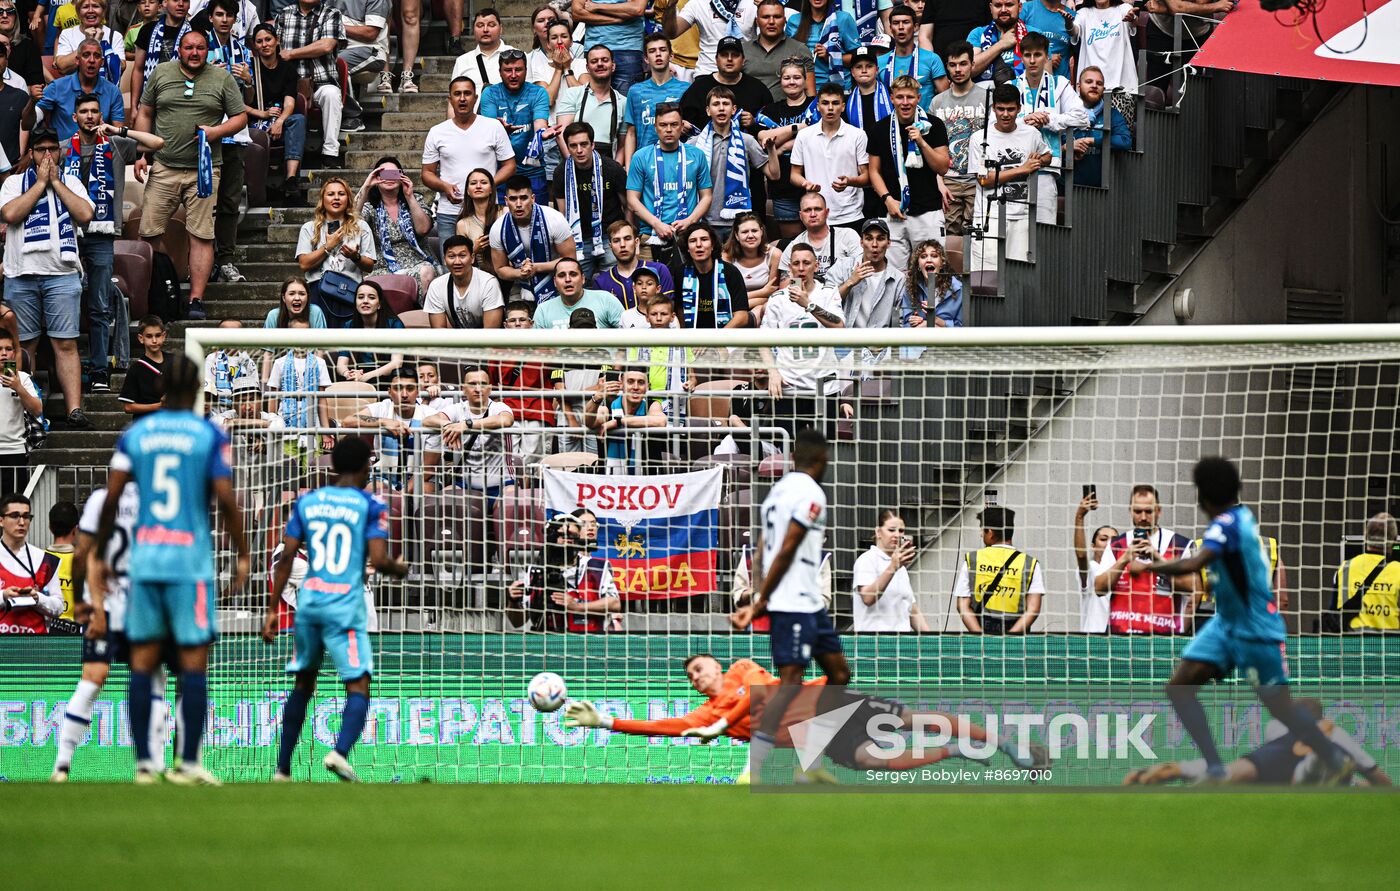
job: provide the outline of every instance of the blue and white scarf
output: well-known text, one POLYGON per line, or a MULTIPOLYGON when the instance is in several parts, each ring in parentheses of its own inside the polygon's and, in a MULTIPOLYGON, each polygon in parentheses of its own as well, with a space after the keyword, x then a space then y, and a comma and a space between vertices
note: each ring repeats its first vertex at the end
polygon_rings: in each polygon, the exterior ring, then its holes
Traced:
MULTIPOLYGON (((603 256, 606 250, 603 240, 602 217, 601 210, 603 185, 600 154, 594 150, 592 154, 592 188, 590 206, 590 235, 592 255, 596 257, 603 256)), ((570 224, 575 245, 580 251, 584 247, 578 185, 576 175, 576 164, 571 154, 566 160, 565 173, 565 212, 570 224)))
MULTIPOLYGON (((115 234, 115 177, 112 145, 105 137, 99 136, 93 148, 93 157, 87 182, 89 196, 94 204, 94 215, 86 230, 89 234, 115 234)), ((82 181, 81 171, 81 136, 75 134, 71 141, 64 165, 64 173, 82 181)))
MULTIPOLYGON (((726 37, 732 37, 743 40, 744 36, 739 20, 739 7, 742 0, 710 0, 711 7, 716 15, 727 23, 726 37)), ((876 0, 867 0, 872 3, 876 0)))
POLYGON ((843 46, 839 26, 840 10, 832 10, 823 24, 823 32, 817 43, 826 45, 828 56, 827 60, 828 68, 828 81, 839 80, 844 84, 846 75, 846 71, 843 55, 843 46))
MULTIPOLYGON (((149 80, 156 65, 176 57, 177 53, 162 59, 164 44, 164 33, 166 25, 165 16, 161 15, 156 18, 148 46, 143 72, 143 78, 149 80), (149 47, 156 47, 155 53, 150 51, 149 47)), ((177 48, 184 35, 190 30, 190 17, 186 17, 178 30, 174 44, 177 48)))
MULTIPOLYGON (((689 215, 692 209, 692 195, 696 187, 689 174, 685 145, 679 145, 676 150, 678 170, 677 197, 677 211, 674 219, 662 221, 671 224, 689 215)), ((663 150, 658 142, 653 147, 653 192, 656 203, 654 211, 659 217, 664 204, 664 199, 662 169, 664 165, 663 150)))
MULTIPOLYGON (((48 252, 56 219, 60 259, 65 263, 78 264, 78 254, 76 236, 71 217, 67 208, 58 198, 55 190, 50 185, 25 220, 23 227, 22 253, 48 252)), ((34 186, 37 176, 32 166, 23 173, 21 193, 26 192, 34 186)))
MULTIPOLYGON (((1047 71, 1042 74, 1039 86, 1034 89, 1030 88, 1023 75, 1017 78, 1016 84, 1022 95, 1022 109, 1018 118, 1024 118, 1027 114, 1041 110, 1053 113, 1057 105, 1056 96, 1059 77, 1047 71)), ((1043 126, 1040 131, 1050 149, 1056 166, 1060 164, 1063 144, 1063 133, 1043 126)))
MULTIPOLYGON (((906 167, 923 167, 922 158, 917 147, 911 143, 906 147, 909 157, 907 161, 905 151, 901 150, 901 137, 908 126, 900 124, 897 115, 892 114, 889 118, 889 134, 891 155, 894 159, 899 189, 901 213, 909 210, 911 194, 906 167)), ((916 107, 913 125, 922 131, 928 130, 930 123, 923 109, 916 107)))
POLYGON ((878 0, 854 0, 854 12, 859 38, 862 45, 868 45, 874 40, 878 33, 879 19, 878 0))
POLYGON ((297 351, 293 350, 285 354, 279 386, 283 396, 279 404, 279 412, 287 428, 298 429, 311 426, 315 394, 319 389, 319 381, 317 356, 306 350, 302 382, 298 386, 295 364, 297 351))
POLYGON ((853 88, 848 99, 845 112, 847 121, 854 126, 862 129, 869 123, 873 123, 891 115, 893 111, 889 90, 883 82, 877 79, 875 85, 873 108, 873 120, 866 122, 863 117, 863 96, 859 88, 853 88))
POLYGON ((525 155, 520 164, 525 167, 542 167, 544 151, 543 130, 535 129, 525 155))
MULTIPOLYGON (((1017 77, 1024 74, 1024 65, 1021 54, 1021 41, 1029 31, 1023 20, 1018 19, 1015 23, 1015 45, 1013 49, 1002 53, 1001 62, 1011 68, 1017 77), (1011 56, 1010 62, 1007 59, 1008 52, 1011 56)), ((1003 33, 993 21, 984 28, 978 42, 979 48, 984 50, 993 47, 1001 38, 1003 33)), ((989 65, 975 81, 991 81, 994 77, 993 69, 996 65, 989 65)))
POLYGON ((197 174, 197 195, 201 198, 206 198, 214 195, 212 152, 207 139, 206 132, 200 128, 197 138, 198 165, 197 174))
MULTIPOLYGON (((391 273, 398 273, 403 267, 397 258, 392 235, 393 222, 389 220, 388 213, 382 203, 375 209, 376 232, 382 258, 391 273)), ((423 262, 433 262, 418 242, 411 215, 407 208, 400 205, 400 211, 397 218, 397 227, 406 242, 423 262)))
MULTIPOLYGON (((880 80, 892 91, 894 79, 899 76, 896 72, 896 64, 900 57, 892 49, 880 74, 880 80)), ((921 48, 916 44, 909 58, 910 64, 907 74, 917 80, 922 88, 924 82, 920 74, 921 68, 921 48)))
MULTIPOLYGON (((727 287, 726 279, 721 273, 721 262, 715 257, 711 274, 712 282, 712 299, 715 328, 724 328, 732 319, 732 300, 727 287)), ((700 283, 698 271, 692 266, 687 265, 684 271, 681 294, 683 307, 683 326, 687 328, 695 328, 697 324, 700 295, 700 283)))
POLYGON ((99 76, 107 80, 114 85, 120 86, 121 75, 124 53, 118 51, 112 46, 111 42, 105 38, 100 41, 103 54, 103 66, 99 76))
MULTIPOLYGON (((749 178, 750 174, 746 148, 742 133, 739 128, 731 125, 725 157, 725 189, 723 203, 720 213, 721 219, 732 220, 742 212, 753 210, 753 205, 749 178)), ((716 135, 713 130, 713 123, 708 123, 698 136, 695 144, 707 158, 712 158, 713 145, 716 135)))
MULTIPOLYGON (((540 206, 536 205, 533 210, 530 226, 530 243, 529 257, 536 265, 550 262, 553 254, 545 216, 540 206)), ((526 261, 526 250, 514 218, 506 215, 502 227, 502 241, 505 254, 513 267, 518 268, 526 261)), ((540 273, 532 277, 529 287, 538 306, 558 296, 552 274, 540 273)))

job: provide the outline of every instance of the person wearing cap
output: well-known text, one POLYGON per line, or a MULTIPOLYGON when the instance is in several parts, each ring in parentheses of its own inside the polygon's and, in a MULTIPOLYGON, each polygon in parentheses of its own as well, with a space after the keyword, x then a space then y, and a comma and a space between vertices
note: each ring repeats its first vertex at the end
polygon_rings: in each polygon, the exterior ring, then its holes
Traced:
POLYGON ((756 36, 742 43, 745 58, 744 71, 759 81, 774 98, 782 96, 781 81, 782 68, 788 60, 797 59, 802 62, 805 74, 807 95, 815 95, 815 64, 807 47, 786 34, 787 7, 779 0, 759 0, 757 5, 756 36))
POLYGON ((556 263, 554 269, 554 284, 558 298, 538 305, 533 322, 534 328, 560 330, 572 327, 571 316, 586 310, 594 317, 597 328, 616 328, 620 325, 622 306, 612 295, 602 291, 585 289, 582 268, 574 257, 562 257, 556 263))
MULTIPOLYGON (((265 411, 262 386, 256 374, 238 376, 231 384, 232 407, 211 414, 210 419, 228 433, 243 430, 281 430, 285 425, 280 415, 265 411)), ((263 437, 248 437, 248 448, 260 452, 264 449, 267 439, 263 437)))
POLYGON ((983 547, 965 554, 959 562, 954 588, 960 616, 968 632, 990 634, 1021 634, 1029 632, 1039 614, 1045 590, 1042 570, 1038 560, 1016 548, 1012 543, 1015 520, 1015 510, 993 505, 984 508, 977 516, 981 526, 983 547))
POLYGON ((674 313, 673 298, 668 294, 663 294, 660 275, 656 270, 647 265, 638 267, 633 273, 630 281, 636 305, 623 311, 619 324, 619 328, 678 328, 679 324, 674 313), (652 319, 651 306, 657 297, 664 297, 670 310, 669 320, 662 324, 655 324, 652 319))
POLYGON ((951 161, 946 128, 941 120, 924 114, 919 104, 920 88, 917 80, 907 75, 895 79, 892 91, 893 113, 878 121, 870 129, 872 191, 880 202, 880 212, 885 215, 890 226, 891 244, 888 254, 888 262, 897 269, 906 269, 915 246, 927 240, 942 242, 944 237, 944 216, 937 178, 949 170, 951 161))
POLYGON ((818 90, 817 110, 821 117, 820 124, 802 129, 794 140, 791 158, 791 182, 804 191, 820 191, 826 200, 830 213, 829 220, 832 225, 858 228, 862 218, 863 190, 869 184, 868 171, 869 159, 867 134, 841 119, 846 103, 843 89, 837 82, 827 82, 818 90))
POLYGON ((81 430, 92 427, 81 407, 81 368, 77 342, 81 304, 81 263, 76 233, 92 220, 95 207, 85 184, 76 175, 66 172, 58 137, 52 129, 35 129, 30 138, 31 166, 22 173, 10 175, 0 187, 0 214, 8 230, 4 251, 5 301, 17 316, 21 345, 32 357, 41 334, 47 332, 54 350, 59 385, 63 392, 67 425, 81 430))
POLYGON ((715 71, 718 43, 722 38, 733 37, 741 40, 754 36, 755 30, 756 8, 752 0, 709 0, 705 2, 690 2, 677 12, 679 4, 676 0, 658 0, 653 6, 663 14, 663 32, 668 39, 675 40, 694 27, 700 34, 698 57, 694 72, 697 77, 715 71))
MULTIPOLYGON (((852 85, 843 114, 845 120, 866 133, 868 150, 873 160, 881 136, 888 140, 888 130, 882 132, 874 126, 877 121, 887 118, 892 111, 889 86, 879 78, 878 51, 875 47, 861 46, 852 53, 851 72, 852 85)), ((883 202, 872 186, 862 190, 861 218, 883 217, 886 213, 883 202)))
POLYGON ((708 109, 710 91, 718 85, 731 89, 737 110, 735 116, 740 128, 751 132, 755 115, 773 100, 771 90, 746 71, 744 43, 736 38, 727 37, 719 40, 715 72, 697 76, 680 100, 683 117, 697 130, 701 129, 709 122, 708 109))
POLYGON ((714 229, 720 244, 727 240, 736 217, 743 213, 762 209, 766 203, 760 188, 763 178, 760 173, 776 179, 780 171, 777 148, 771 141, 766 154, 752 135, 741 131, 735 118, 737 109, 734 94, 729 87, 721 85, 710 89, 707 99, 707 122, 690 143, 709 156, 711 180, 714 184, 713 197, 705 218, 714 229))
POLYGON ((905 271, 888 262, 887 255, 890 244, 890 226, 883 218, 873 218, 865 221, 861 228, 862 255, 837 262, 829 271, 827 281, 835 285, 842 298, 846 326, 850 328, 873 328, 900 327, 902 323, 902 309, 907 297, 907 282, 905 271))

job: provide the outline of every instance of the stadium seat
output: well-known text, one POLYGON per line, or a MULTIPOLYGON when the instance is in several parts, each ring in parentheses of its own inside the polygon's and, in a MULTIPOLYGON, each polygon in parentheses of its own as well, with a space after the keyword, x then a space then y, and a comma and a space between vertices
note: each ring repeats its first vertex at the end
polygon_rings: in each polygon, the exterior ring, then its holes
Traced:
POLYGON ((727 468, 725 476, 726 483, 736 489, 748 486, 751 481, 755 462, 752 456, 747 454, 728 454, 724 455, 707 455, 696 460, 694 469, 705 469, 715 466, 721 466, 727 468))
POLYGON ((1147 85, 1140 88, 1142 94, 1147 108, 1160 110, 1168 107, 1168 102, 1166 94, 1161 88, 1151 85, 1147 85))
POLYGON ((334 423, 340 424, 347 418, 357 413, 366 406, 378 400, 379 394, 374 385, 363 381, 335 381, 327 388, 324 395, 330 417, 334 423))
POLYGON ((514 554, 532 551, 537 548, 542 540, 545 520, 545 511, 542 497, 537 490, 517 490, 515 494, 503 497, 499 510, 502 528, 500 562, 504 565, 509 565, 514 554))
POLYGON ((460 567, 469 573, 474 569, 484 569, 489 540, 497 536, 487 534, 483 499, 460 488, 450 486, 443 494, 424 497, 420 517, 425 553, 423 557, 424 565, 440 567, 460 567), (447 554, 460 554, 454 560, 447 554))
POLYGON ((431 327, 428 313, 424 310, 420 309, 411 309, 398 315, 405 328, 427 328, 431 327))
POLYGON ((132 320, 141 319, 148 311, 148 299, 154 255, 154 251, 150 244, 144 241, 123 239, 113 242, 113 271, 122 281, 125 288, 123 292, 129 300, 129 315, 132 320))
POLYGON ((267 175, 270 165, 270 137, 266 131, 257 129, 249 129, 252 144, 246 147, 244 165, 248 208, 267 206, 267 191, 266 187, 267 175))
MULTIPOLYGON (((185 209, 181 206, 167 223, 165 231, 161 238, 163 250, 170 258, 182 283, 189 278, 189 238, 185 223, 185 209)), ((137 208, 124 225, 124 232, 135 233, 139 230, 139 226, 142 216, 142 208, 137 208)))
POLYGON ((598 454, 578 451, 570 451, 545 456, 540 463, 544 467, 557 470, 570 471, 585 470, 599 464, 598 454))
POLYGON ((385 302, 392 311, 402 319, 403 314, 409 311, 419 309, 417 298, 417 282, 412 276, 401 274, 385 274, 371 277, 369 280, 376 282, 384 292, 385 302))
POLYGON ((950 271, 955 274, 961 274, 964 269, 964 237, 960 235, 949 235, 945 237, 944 246, 948 259, 950 271))
POLYGON ((996 270, 972 272, 969 276, 972 294, 976 296, 995 297, 999 295, 999 278, 996 270))
POLYGON ((779 479, 790 470, 790 462, 786 455, 771 455, 762 459, 758 466, 758 478, 766 480, 774 480, 779 479))

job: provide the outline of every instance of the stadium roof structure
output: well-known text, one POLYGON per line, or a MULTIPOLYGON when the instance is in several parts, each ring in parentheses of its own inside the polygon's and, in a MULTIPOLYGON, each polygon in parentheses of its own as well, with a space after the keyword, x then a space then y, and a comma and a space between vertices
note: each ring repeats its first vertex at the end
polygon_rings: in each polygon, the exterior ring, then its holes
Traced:
POLYGON ((1274 13, 1264 11, 1257 0, 1241 0, 1239 7, 1216 28, 1192 62, 1195 66, 1287 77, 1384 86, 1400 86, 1400 0, 1327 0, 1315 17, 1302 18, 1295 8, 1274 13))

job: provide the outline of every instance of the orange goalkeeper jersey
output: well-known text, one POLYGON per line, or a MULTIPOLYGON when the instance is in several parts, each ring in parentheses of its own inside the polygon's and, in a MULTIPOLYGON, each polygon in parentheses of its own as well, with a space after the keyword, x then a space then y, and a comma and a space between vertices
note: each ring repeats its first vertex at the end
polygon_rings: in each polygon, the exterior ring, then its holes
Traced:
MULTIPOLYGON (((740 659, 733 663, 725 673, 721 691, 717 696, 703 703, 684 716, 651 721, 615 718, 612 730, 617 732, 639 735, 662 736, 681 736, 685 730, 710 725, 722 717, 730 716, 730 725, 723 735, 746 741, 750 739, 750 712, 749 701, 753 687, 778 684, 778 679, 751 659, 740 659), (737 709, 741 709, 737 717, 730 715, 737 709)), ((799 697, 789 710, 789 721, 800 721, 814 714, 815 697, 799 697)), ((826 681, 824 677, 803 682, 806 687, 823 685, 826 681)), ((761 712, 761 702, 753 706, 761 712)))

